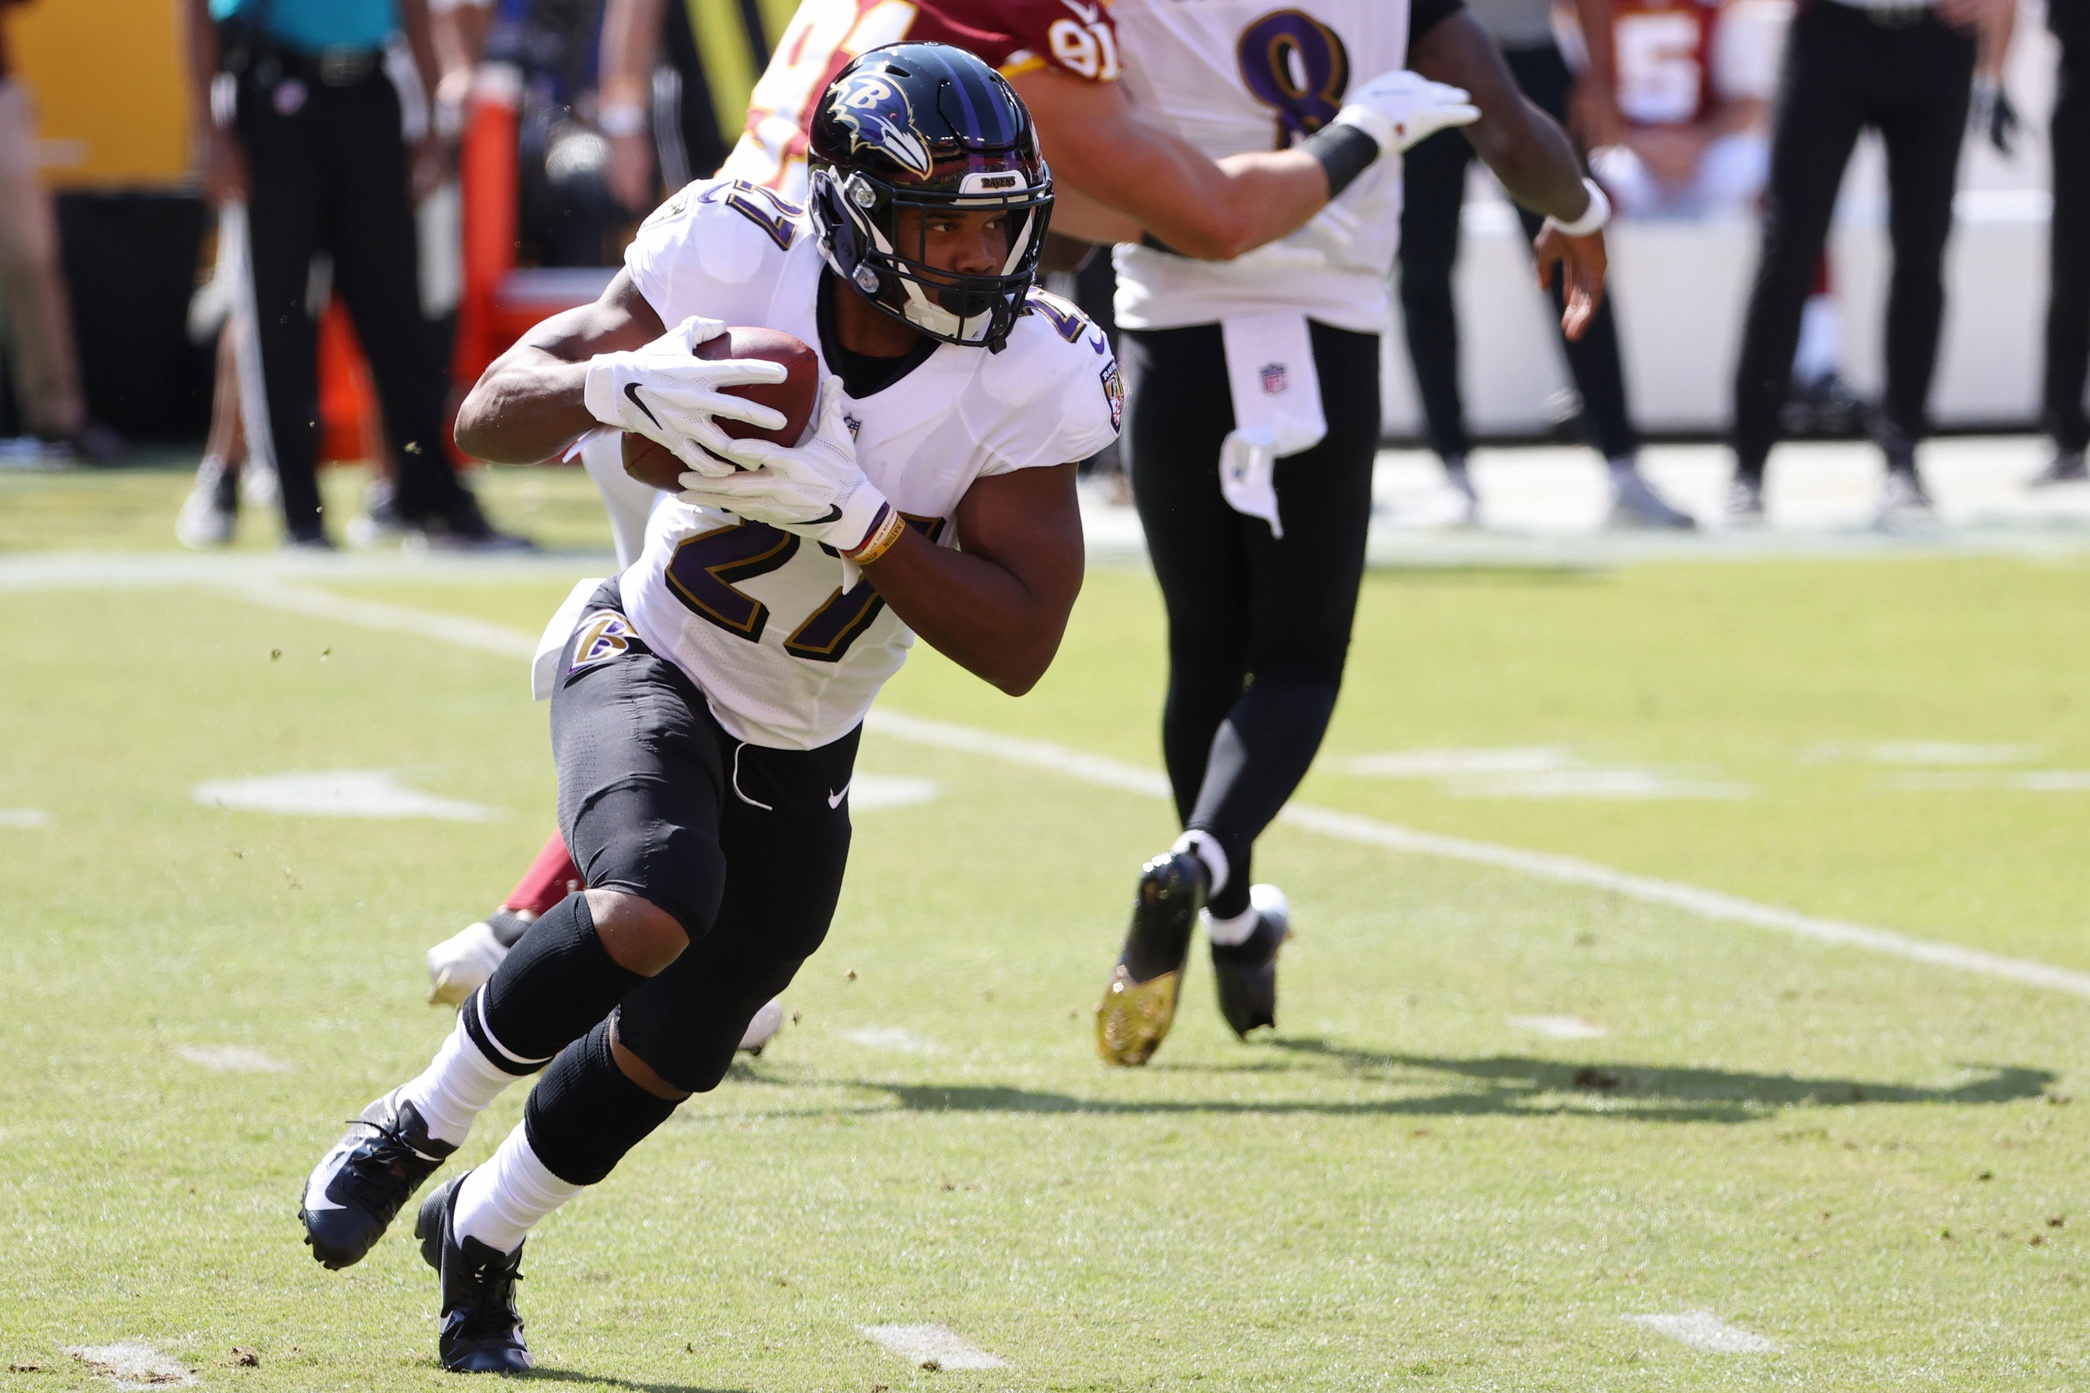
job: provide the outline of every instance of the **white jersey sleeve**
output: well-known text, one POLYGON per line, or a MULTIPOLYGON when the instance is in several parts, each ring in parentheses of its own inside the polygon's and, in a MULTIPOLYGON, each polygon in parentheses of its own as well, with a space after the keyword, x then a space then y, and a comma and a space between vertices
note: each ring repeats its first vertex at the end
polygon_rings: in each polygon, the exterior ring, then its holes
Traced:
POLYGON ((803 225, 801 208, 769 190, 731 178, 694 181, 669 198, 647 218, 625 254, 625 267, 635 286, 668 327, 694 315, 702 315, 733 325, 765 324, 782 267, 798 239, 811 236, 803 225))
POLYGON ((1084 460, 1116 439, 1122 418, 1123 396, 1117 364, 1105 334, 1078 307, 1056 295, 1033 288, 1028 299, 1029 313, 1021 319, 1002 356, 1015 355, 994 380, 1023 390, 1020 401, 983 403, 980 438, 992 460, 981 472, 990 475, 1084 460))

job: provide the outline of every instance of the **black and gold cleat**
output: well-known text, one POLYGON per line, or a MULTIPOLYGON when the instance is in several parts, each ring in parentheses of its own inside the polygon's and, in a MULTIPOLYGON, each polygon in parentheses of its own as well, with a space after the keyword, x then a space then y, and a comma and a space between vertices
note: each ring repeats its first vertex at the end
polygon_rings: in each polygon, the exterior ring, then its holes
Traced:
POLYGON ((430 1194, 420 1207, 415 1230, 424 1260, 440 1274, 442 1319, 438 1350, 445 1369, 456 1373, 525 1373, 534 1366, 514 1303, 514 1285, 520 1278, 520 1248, 507 1255, 471 1237, 458 1238, 453 1231, 456 1196, 465 1176, 459 1175, 430 1194))
POLYGON ((1245 1038, 1253 1029, 1275 1026, 1277 956, 1281 947, 1290 936, 1289 905, 1282 891, 1274 885, 1258 884, 1251 887, 1251 906, 1257 916, 1257 925, 1248 938, 1233 946, 1212 942, 1210 948, 1221 1014, 1238 1036, 1245 1038))
POLYGON ((1206 893, 1207 871, 1194 852, 1167 852, 1143 866, 1125 944, 1096 1014, 1098 1055, 1109 1065, 1130 1066, 1145 1065, 1162 1044, 1172 1024, 1192 929, 1206 893))

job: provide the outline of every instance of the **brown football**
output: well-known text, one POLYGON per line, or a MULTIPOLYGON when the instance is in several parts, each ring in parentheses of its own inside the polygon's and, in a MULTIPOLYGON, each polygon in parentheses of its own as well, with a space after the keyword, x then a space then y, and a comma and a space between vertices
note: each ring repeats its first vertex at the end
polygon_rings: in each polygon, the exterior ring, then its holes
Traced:
MULTIPOLYGON (((803 438, 817 403, 821 376, 817 356, 809 346, 792 335, 763 327, 733 327, 696 346, 696 356, 713 360, 725 358, 758 359, 783 364, 788 375, 782 383, 729 387, 722 390, 777 410, 787 418, 783 429, 765 430, 728 418, 716 418, 724 434, 737 439, 762 439, 793 446, 803 438)), ((673 453, 648 437, 627 431, 622 437, 623 467, 632 478, 667 492, 680 492, 679 475, 688 468, 673 453)))

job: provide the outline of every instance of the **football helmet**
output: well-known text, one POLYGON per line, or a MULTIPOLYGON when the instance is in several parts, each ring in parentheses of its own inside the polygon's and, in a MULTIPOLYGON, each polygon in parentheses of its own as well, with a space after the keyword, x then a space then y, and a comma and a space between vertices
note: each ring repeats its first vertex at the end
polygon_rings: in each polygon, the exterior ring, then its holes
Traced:
POLYGON ((948 45, 913 41, 869 50, 847 64, 821 96, 808 135, 809 215, 825 259, 840 277, 886 313, 939 341, 1001 349, 1024 305, 1045 240, 1053 196, 1051 179, 1029 113, 1007 80, 978 57, 948 45), (968 274, 936 268, 925 261, 927 214, 949 209, 1007 211, 1007 257, 997 274, 968 274), (900 225, 905 210, 919 210, 910 234, 900 225))

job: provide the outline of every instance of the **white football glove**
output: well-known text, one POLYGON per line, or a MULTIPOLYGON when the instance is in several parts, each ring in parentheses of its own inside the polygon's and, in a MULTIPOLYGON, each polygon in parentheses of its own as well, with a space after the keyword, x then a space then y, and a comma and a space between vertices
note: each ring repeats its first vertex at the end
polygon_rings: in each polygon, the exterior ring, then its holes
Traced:
POLYGON ((857 463, 854 439, 844 418, 841 379, 831 376, 823 382, 812 436, 793 448, 762 440, 728 440, 722 452, 746 470, 720 478, 693 471, 681 476, 683 502, 719 508, 829 546, 845 554, 863 546, 888 509, 887 499, 865 476, 857 463))
POLYGON ((1471 123, 1481 116, 1466 90, 1431 81, 1411 70, 1396 70, 1381 74, 1351 90, 1332 124, 1349 124, 1374 137, 1382 156, 1402 152, 1440 130, 1471 123))
POLYGON ((787 375, 783 365, 759 360, 697 358, 695 347, 721 334, 727 326, 718 321, 693 316, 637 350, 596 355, 587 363, 583 398, 590 413, 606 425, 650 438, 670 450, 694 471, 718 476, 732 472, 732 467, 704 454, 700 446, 722 455, 732 442, 712 418, 727 418, 763 429, 782 429, 787 419, 776 410, 722 391, 725 387, 782 383, 787 375))

